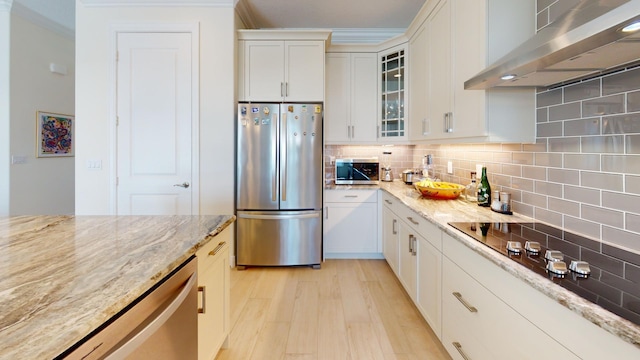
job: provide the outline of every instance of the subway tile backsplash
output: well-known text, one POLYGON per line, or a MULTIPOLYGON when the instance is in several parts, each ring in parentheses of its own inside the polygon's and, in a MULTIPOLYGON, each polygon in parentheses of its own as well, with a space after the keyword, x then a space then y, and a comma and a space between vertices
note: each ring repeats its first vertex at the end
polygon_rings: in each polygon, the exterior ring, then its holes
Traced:
POLYGON ((537 138, 535 144, 480 144, 365 146, 325 146, 327 180, 332 182, 333 170, 328 162, 329 156, 378 156, 382 160, 382 151, 392 151, 392 169, 397 179, 403 169, 420 167, 422 156, 432 154, 440 179, 465 184, 469 184, 469 173, 476 170, 476 163, 487 166, 492 188, 512 192, 512 209, 516 212, 601 241, 602 247, 613 254, 617 252, 611 245, 624 247, 640 254, 640 67, 563 87, 539 92, 537 96, 537 138), (453 161, 454 174, 446 174, 447 161, 453 161))

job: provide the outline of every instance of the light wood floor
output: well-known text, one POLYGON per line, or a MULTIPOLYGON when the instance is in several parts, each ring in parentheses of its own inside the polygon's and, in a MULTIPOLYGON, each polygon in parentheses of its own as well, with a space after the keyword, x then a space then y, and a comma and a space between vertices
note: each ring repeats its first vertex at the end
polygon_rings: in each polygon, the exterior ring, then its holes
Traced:
POLYGON ((280 359, 312 360, 439 359, 450 359, 435 335, 419 313, 395 276, 384 260, 327 260, 319 271, 304 267, 294 268, 249 268, 243 271, 231 270, 231 330, 228 349, 220 350, 216 360, 280 359))

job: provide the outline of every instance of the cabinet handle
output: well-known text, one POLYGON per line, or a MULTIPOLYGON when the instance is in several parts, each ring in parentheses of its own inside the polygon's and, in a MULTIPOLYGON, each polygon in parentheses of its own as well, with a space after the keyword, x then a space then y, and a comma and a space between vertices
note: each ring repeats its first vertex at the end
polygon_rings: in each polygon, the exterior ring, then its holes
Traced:
POLYGON ((348 125, 347 128, 347 135, 348 139, 351 139, 351 126, 348 125))
POLYGON ((396 227, 397 223, 397 220, 395 219, 393 219, 392 226, 392 232, 395 236, 397 233, 396 227))
POLYGON ((285 96, 287 96, 288 98, 289 94, 289 89, 288 82, 286 82, 285 85, 285 96))
POLYGON ((414 244, 414 237, 411 233, 409 236, 409 251, 412 255, 414 252, 413 246, 414 244))
POLYGON ((355 138, 355 125, 354 127, 352 124, 351 129, 352 138, 355 138))
POLYGON ((448 112, 447 115, 447 127, 446 132, 451 133, 453 133, 453 114, 452 112, 448 112))
POLYGON ((376 128, 376 137, 378 138, 382 137, 380 136, 381 134, 381 132, 379 124, 376 128))
POLYGON ((465 360, 470 360, 470 359, 463 350, 462 347, 462 345, 458 342, 452 342, 452 344, 462 357, 465 360))
POLYGON ((415 256, 417 255, 417 237, 413 236, 413 244, 412 249, 413 247, 412 255, 415 256))
POLYGON ((198 292, 202 294, 202 307, 197 309, 199 310, 197 312, 200 314, 204 314, 206 310, 206 287, 204 286, 198 286, 198 292))
POLYGON ((393 203, 389 200, 387 199, 386 199, 385 198, 385 202, 390 205, 393 203))
POLYGON ((280 85, 281 91, 281 97, 284 97, 284 92, 283 87, 284 89, 284 84, 285 83, 281 82, 281 87, 280 85))
POLYGON ((208 255, 213 256, 215 256, 226 243, 226 241, 223 241, 219 243, 208 255))
POLYGON ((328 219, 329 215, 329 209, 327 205, 325 208, 325 219, 328 219))
POLYGON ((457 298, 469 311, 473 313, 478 312, 478 310, 465 301, 462 296, 459 292, 452 292, 453 296, 457 298))
POLYGON ((415 221, 412 217, 407 217, 408 220, 415 225, 419 225, 419 222, 415 221))

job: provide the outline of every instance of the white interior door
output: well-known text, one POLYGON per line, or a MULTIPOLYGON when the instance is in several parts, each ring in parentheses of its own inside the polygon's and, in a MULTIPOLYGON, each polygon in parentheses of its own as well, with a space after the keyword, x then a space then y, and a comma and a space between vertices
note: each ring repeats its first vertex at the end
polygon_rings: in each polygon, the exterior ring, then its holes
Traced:
POLYGON ((117 112, 118 116, 117 139, 117 215, 192 215, 192 84, 191 33, 119 33, 117 39, 118 60, 117 65, 117 112))

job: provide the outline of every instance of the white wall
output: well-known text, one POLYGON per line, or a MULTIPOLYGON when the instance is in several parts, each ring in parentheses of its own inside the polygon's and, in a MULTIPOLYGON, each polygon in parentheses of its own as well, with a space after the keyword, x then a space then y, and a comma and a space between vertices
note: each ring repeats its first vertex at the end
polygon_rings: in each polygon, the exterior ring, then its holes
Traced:
POLYGON ((74 180, 74 157, 58 157, 36 158, 36 110, 70 115, 74 115, 74 40, 42 27, 17 15, 13 12, 11 17, 10 84, 10 156, 25 156, 26 163, 10 165, 10 215, 37 214, 73 214, 75 201, 74 180), (65 66, 69 70, 67 75, 53 74, 49 69, 50 62, 65 66))
POLYGON ((173 7, 151 6, 146 7, 128 6, 108 6, 104 7, 88 6, 76 0, 76 131, 78 138, 76 151, 76 213, 80 215, 95 214, 113 214, 114 178, 115 124, 111 112, 113 98, 113 59, 109 51, 114 46, 110 26, 118 24, 187 24, 200 23, 200 33, 200 214, 233 214, 234 210, 234 79, 234 12, 231 0, 229 6, 189 6, 173 7), (102 160, 102 170, 88 170, 85 165, 88 159, 102 160))
POLYGON ((9 74, 10 36, 10 3, 5 0, 0 0, 0 216, 5 216, 9 215, 10 173, 10 138, 9 133, 10 129, 9 120, 10 116, 9 97, 9 74))

